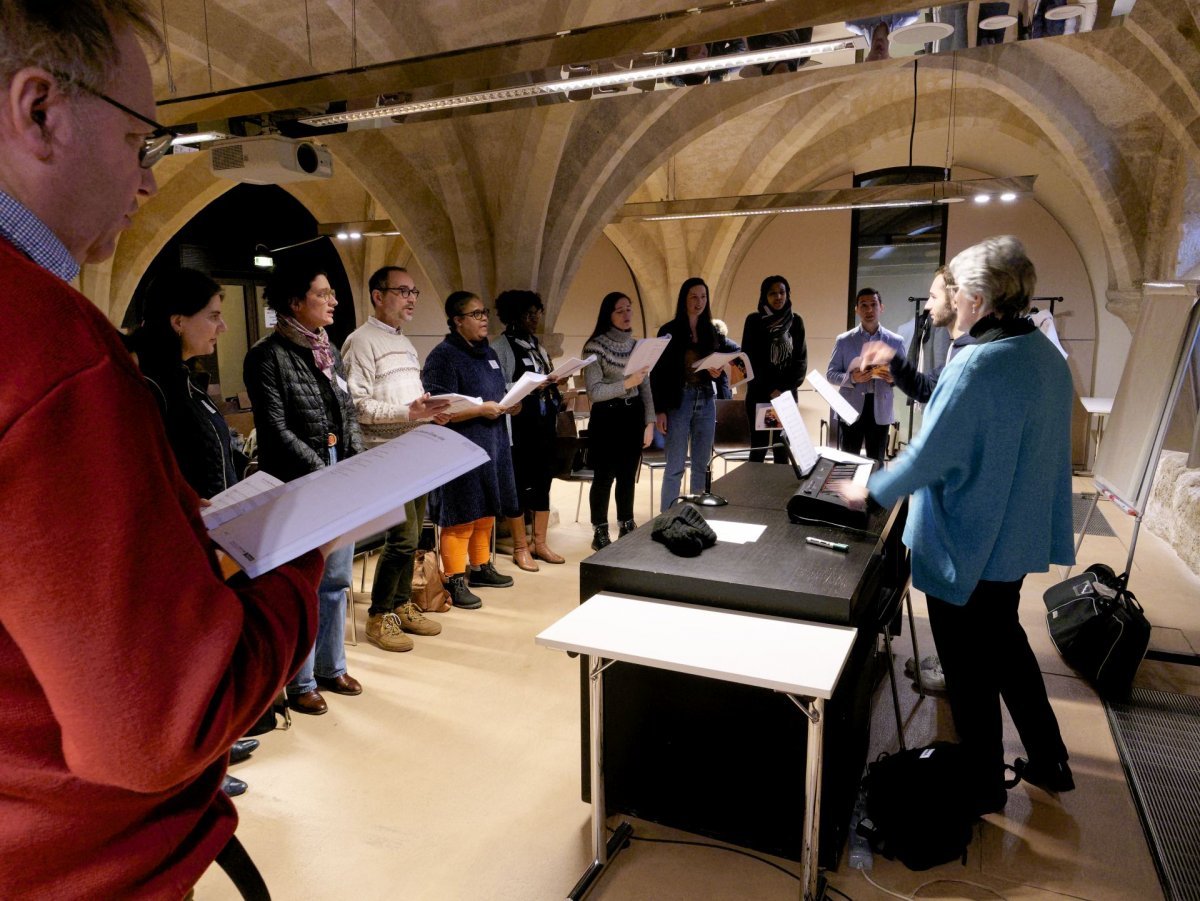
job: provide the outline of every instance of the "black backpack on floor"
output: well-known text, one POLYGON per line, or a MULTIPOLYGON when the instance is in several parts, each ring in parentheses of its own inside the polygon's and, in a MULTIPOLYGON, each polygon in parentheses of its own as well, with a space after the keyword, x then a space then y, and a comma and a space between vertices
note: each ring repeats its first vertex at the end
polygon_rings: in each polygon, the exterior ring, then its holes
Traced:
POLYGON ((965 772, 965 756, 959 744, 936 742, 928 746, 883 756, 869 765, 865 779, 867 816, 857 828, 870 842, 874 851, 892 859, 898 859, 911 870, 923 870, 957 859, 965 860, 976 817, 971 807, 965 772))

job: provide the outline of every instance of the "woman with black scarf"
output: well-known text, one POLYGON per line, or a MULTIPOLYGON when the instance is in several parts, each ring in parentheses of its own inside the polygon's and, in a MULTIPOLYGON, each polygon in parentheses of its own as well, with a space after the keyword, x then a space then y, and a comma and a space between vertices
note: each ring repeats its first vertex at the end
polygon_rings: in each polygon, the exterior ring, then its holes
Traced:
MULTIPOLYGON (((757 310, 746 318, 741 348, 749 357, 755 378, 747 383, 746 410, 752 432, 750 462, 764 462, 771 432, 755 429, 756 408, 787 392, 795 394, 807 372, 807 352, 803 319, 793 311, 788 280, 780 275, 772 275, 762 281, 757 310)), ((775 463, 787 463, 787 451, 781 445, 772 449, 775 463)))

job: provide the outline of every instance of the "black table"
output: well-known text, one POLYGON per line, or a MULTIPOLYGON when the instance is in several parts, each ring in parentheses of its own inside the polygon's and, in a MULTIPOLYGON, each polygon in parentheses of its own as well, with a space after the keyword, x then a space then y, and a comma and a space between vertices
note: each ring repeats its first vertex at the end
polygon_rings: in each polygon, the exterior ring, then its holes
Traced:
MULTIPOLYGON (((893 610, 909 579, 908 557, 899 540, 907 505, 873 509, 864 532, 789 523, 785 506, 798 484, 790 466, 747 463, 714 483, 713 491, 731 501, 728 506, 701 510, 709 518, 762 524, 768 527, 756 543, 719 543, 696 558, 677 557, 652 539, 649 523, 581 562, 581 602, 602 590, 796 619, 857 626, 860 631, 839 686, 826 706, 820 865, 834 867, 843 845, 867 751, 872 693, 881 672, 875 653, 882 609, 893 610), (808 545, 806 535, 850 544, 848 553, 808 545)), ((621 701, 604 709, 605 785, 609 813, 623 813, 798 861, 804 839, 797 814, 804 804, 804 759, 793 751, 802 746, 807 723, 787 698, 724 682, 632 665, 623 665, 604 672, 604 692, 621 701)), ((582 795, 590 801, 589 778, 587 673, 581 672, 582 795)))

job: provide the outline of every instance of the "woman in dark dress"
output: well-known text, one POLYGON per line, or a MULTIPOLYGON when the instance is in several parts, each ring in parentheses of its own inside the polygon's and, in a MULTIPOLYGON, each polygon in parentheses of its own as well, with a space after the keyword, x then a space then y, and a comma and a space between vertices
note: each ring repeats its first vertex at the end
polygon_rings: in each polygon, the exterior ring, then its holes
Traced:
MULTIPOLYGON (((512 454, 521 515, 508 520, 513 539, 513 560, 521 570, 537 571, 536 558, 552 564, 565 563, 564 558, 549 548, 547 542, 550 502, 550 488, 554 473, 557 416, 563 401, 556 382, 550 382, 528 396, 521 405, 521 412, 511 418, 512 454), (525 510, 533 515, 533 549, 530 555, 525 534, 525 510)), ((492 345, 508 385, 512 385, 528 372, 547 376, 553 369, 549 355, 535 334, 544 310, 540 295, 528 290, 506 290, 496 298, 496 311, 507 330, 492 345)))
POLYGON ((468 590, 472 587, 509 587, 514 579, 497 572, 490 560, 490 545, 495 517, 520 515, 507 428, 502 416, 519 412, 520 404, 506 409, 498 404, 506 392, 505 378, 496 355, 488 343, 488 312, 479 298, 470 292, 456 291, 444 303, 450 333, 428 355, 422 373, 422 384, 431 395, 454 393, 482 398, 482 404, 452 415, 449 425, 488 452, 489 461, 433 491, 429 503, 440 529, 441 554, 453 605, 471 610, 483 606, 480 598, 468 590))
MULTIPOLYGON (((763 462, 770 437, 769 430, 755 430, 756 408, 789 391, 794 397, 807 372, 807 353, 803 319, 793 311, 788 280, 780 275, 772 275, 762 281, 758 309, 747 317, 743 329, 742 349, 750 359, 754 377, 746 386, 746 412, 752 432, 750 462, 763 462)), ((786 449, 781 445, 772 449, 775 463, 788 463, 786 449)))
MULTIPOLYGON (((184 268, 156 277, 147 293, 142 322, 126 342, 159 406, 167 437, 184 478, 201 498, 210 498, 239 481, 246 459, 232 447, 230 432, 222 415, 208 396, 208 374, 192 369, 193 360, 215 353, 218 337, 228 329, 222 317, 223 292, 219 284, 198 270, 184 268)), ((246 759, 260 742, 251 738, 235 742, 231 750, 231 763, 246 759)), ((246 791, 246 782, 225 774, 223 788, 228 795, 237 796, 246 791)))

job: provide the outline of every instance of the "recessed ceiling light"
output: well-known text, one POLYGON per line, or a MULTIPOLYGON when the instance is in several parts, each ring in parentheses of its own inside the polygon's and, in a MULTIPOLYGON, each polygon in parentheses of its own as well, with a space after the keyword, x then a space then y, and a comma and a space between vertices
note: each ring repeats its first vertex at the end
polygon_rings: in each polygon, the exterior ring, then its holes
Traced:
POLYGON ((991 197, 989 194, 982 193, 974 195, 973 199, 975 203, 981 205, 990 202, 991 197))
POLYGON ((1016 24, 1018 19, 1015 16, 1004 14, 987 17, 978 23, 978 27, 985 30, 1002 30, 1016 24))
POLYGON ((362 233, 355 231, 349 232, 349 239, 356 240, 362 238, 362 233))
POLYGON ((953 26, 947 23, 939 22, 917 22, 898 28, 889 35, 889 42, 904 45, 922 45, 935 42, 950 36, 956 31, 953 26))
POLYGON ((339 240, 346 240, 351 236, 346 232, 338 232, 336 236, 339 240))
POLYGON ((1000 200, 1004 202, 1012 202, 1016 200, 1017 196, 1016 192, 1005 192, 1000 195, 1000 200))
POLYGON ((1085 11, 1085 7, 1080 4, 1064 4, 1064 5, 1047 9, 1044 14, 1044 17, 1049 20, 1064 20, 1078 17, 1085 11))

